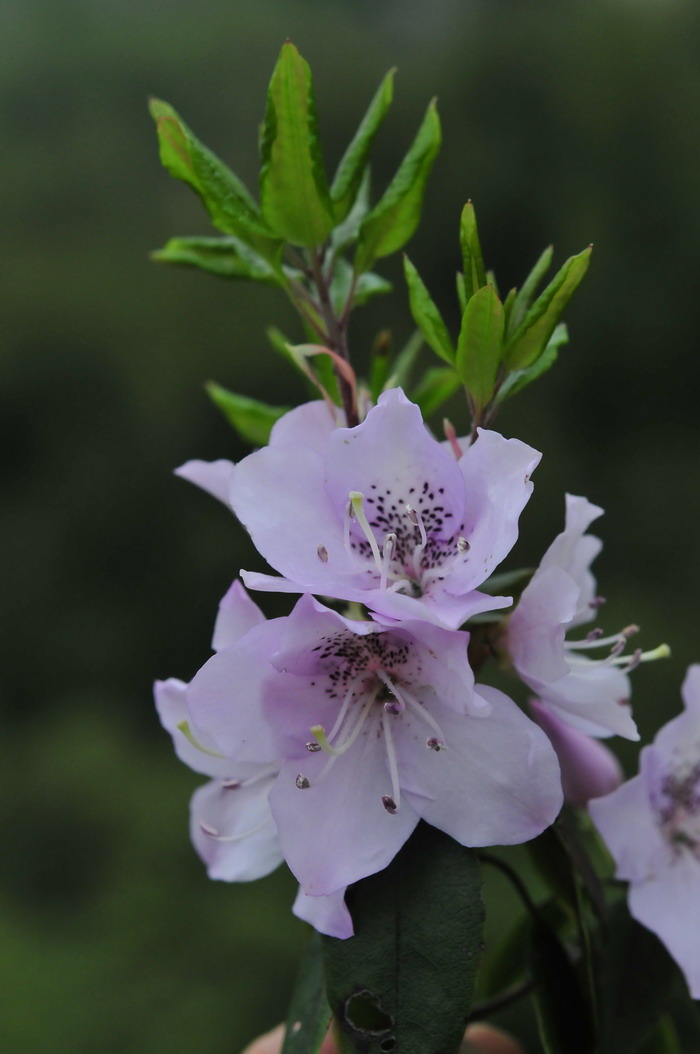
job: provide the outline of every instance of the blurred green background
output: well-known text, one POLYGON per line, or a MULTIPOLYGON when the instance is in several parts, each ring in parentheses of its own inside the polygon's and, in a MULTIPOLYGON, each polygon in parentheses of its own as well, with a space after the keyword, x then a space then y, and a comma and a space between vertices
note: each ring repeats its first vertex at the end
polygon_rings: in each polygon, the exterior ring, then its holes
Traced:
MULTIPOLYGON (((696 594, 700 580, 698 401, 700 86, 700 6, 691 1, 537 0, 258 0, 170 0, 6 0, 0 9, 0 111, 3 133, 3 311, 0 389, 4 495, 0 539, 3 562, 3 752, 0 811, 7 844, 0 863, 0 1050, 15 1054, 159 1054, 191 1051, 230 1054, 282 1016, 305 928, 288 913, 295 885, 283 872, 252 886, 209 883, 187 840, 187 801, 199 779, 178 765, 154 715, 149 688, 155 677, 190 677, 207 656, 216 604, 240 566, 262 566, 232 518, 218 505, 170 474, 186 458, 241 457, 245 452, 202 392, 207 378, 274 403, 302 398, 302 390, 268 350, 262 330, 270 321, 296 336, 297 324, 279 294, 149 263, 148 253, 175 234, 210 233, 207 218, 192 194, 161 171, 146 99, 150 92, 171 101, 201 138, 255 186, 257 132, 268 79, 282 40, 291 36, 314 69, 327 165, 332 170, 383 72, 398 65, 395 103, 375 154, 374 188, 389 180, 431 95, 438 95, 445 142, 431 180, 423 223, 409 253, 453 325, 458 213, 468 196, 476 203, 485 254, 503 289, 522 278, 546 243, 554 242, 557 262, 594 242, 593 268, 566 315, 572 338, 557 367, 504 412, 498 426, 544 451, 516 562, 533 563, 562 523, 564 490, 585 494, 609 510, 599 529, 607 544, 597 568, 611 631, 633 620, 643 625, 643 646, 670 641, 675 657, 635 675, 636 714, 645 737, 680 707, 678 689, 687 662, 700 659, 696 594)), ((395 280, 395 294, 358 311, 350 337, 361 363, 378 329, 389 325, 398 347, 411 331, 398 260, 378 269, 395 280)), ((497 882, 490 894, 497 923, 509 912, 497 882)), ((620 753, 631 772, 636 751, 624 745, 620 753)))

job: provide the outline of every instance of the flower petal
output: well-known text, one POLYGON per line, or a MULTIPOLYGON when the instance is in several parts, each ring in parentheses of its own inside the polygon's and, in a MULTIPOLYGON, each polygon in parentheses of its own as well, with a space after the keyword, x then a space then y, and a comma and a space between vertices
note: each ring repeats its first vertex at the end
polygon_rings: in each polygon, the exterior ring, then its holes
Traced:
POLYGON ((340 889, 335 893, 323 896, 310 896, 300 887, 292 909, 293 913, 299 918, 313 926, 318 932, 341 939, 346 939, 354 935, 352 918, 345 902, 345 889, 340 889))
POLYGON ((220 602, 212 640, 212 647, 214 651, 219 651, 233 644, 248 631, 265 620, 265 616, 249 595, 239 580, 235 580, 220 602))
POLYGON ((174 470, 176 475, 198 486, 222 502, 229 507, 229 488, 234 468, 234 463, 224 458, 211 462, 200 460, 192 460, 188 461, 174 470))
POLYGON ((508 648, 513 663, 519 675, 537 691, 543 685, 557 681, 569 674, 569 667, 564 657, 564 643, 566 628, 576 613, 580 591, 573 579, 558 567, 552 566, 545 569, 538 569, 524 590, 510 620, 508 631, 508 648))
POLYGON ((274 777, 248 785, 228 790, 218 781, 209 782, 195 791, 190 804, 190 832, 194 846, 207 867, 209 878, 230 881, 250 881, 267 875, 283 861, 268 803, 268 794, 274 777))
POLYGON ((611 792, 621 784, 623 775, 620 763, 612 752, 600 742, 571 727, 559 719, 556 714, 536 700, 530 700, 530 710, 534 719, 547 735, 555 750, 560 764, 564 797, 569 803, 583 808, 590 799, 600 797, 611 792))
MULTIPOLYGON (((163 727, 171 734, 175 751, 179 759, 195 771, 208 776, 226 778, 232 775, 234 766, 230 759, 217 757, 196 748, 187 738, 178 726, 184 722, 191 724, 191 717, 186 705, 186 697, 187 685, 178 679, 170 678, 165 681, 157 681, 154 685, 154 694, 157 711, 163 727)), ((202 732, 198 730, 197 739, 206 749, 216 752, 215 744, 202 732)))
MULTIPOLYGON (((616 877, 633 882, 645 881, 652 873, 651 868, 652 860, 667 857, 668 851, 652 812, 646 782, 642 775, 638 775, 623 784, 610 794, 589 802, 588 809, 595 825, 616 861, 616 877)), ((652 748, 644 748, 643 755, 652 748)))
POLYGON ((293 446, 308 446, 320 452, 326 448, 330 435, 340 423, 340 410, 338 410, 338 418, 334 420, 327 405, 324 400, 314 400, 294 408, 276 421, 271 431, 268 445, 285 448, 293 446))

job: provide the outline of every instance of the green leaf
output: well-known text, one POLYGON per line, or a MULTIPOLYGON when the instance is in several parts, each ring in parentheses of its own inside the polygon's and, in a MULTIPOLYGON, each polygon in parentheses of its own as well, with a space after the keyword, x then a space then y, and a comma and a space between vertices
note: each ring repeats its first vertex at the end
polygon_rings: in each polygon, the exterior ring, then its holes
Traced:
POLYGON ((333 224, 332 208, 321 155, 317 116, 310 68, 291 42, 286 42, 282 48, 269 85, 266 111, 261 140, 260 196, 263 216, 272 229, 286 240, 296 245, 311 247, 324 242, 333 224))
POLYGON ((445 401, 461 388, 461 381, 454 369, 447 367, 434 367, 425 371, 418 385, 411 394, 411 398, 420 408, 424 418, 428 417, 443 405, 445 401))
POLYGON ((465 281, 464 276, 461 272, 457 271, 455 276, 456 280, 456 288, 458 300, 460 308, 460 313, 463 314, 467 304, 467 298, 465 281))
POLYGON ((200 196, 215 227, 224 233, 236 236, 253 247, 268 260, 277 261, 280 243, 261 216, 248 190, 232 171, 198 140, 172 107, 162 100, 150 99, 149 109, 156 123, 161 162, 174 177, 184 181, 200 196))
POLYGON ((635 1054, 649 1038, 674 994, 674 990, 682 983, 677 966, 656 936, 632 919, 624 901, 619 901, 609 915, 608 938, 601 988, 602 998, 602 1030, 600 1054, 635 1054))
POLYGON ((551 265, 553 254, 553 247, 549 246, 543 252, 536 262, 521 288, 516 294, 513 309, 509 323, 509 334, 515 330, 522 320, 544 275, 551 265))
POLYGON ((384 1054, 391 1049, 404 1054, 440 1054, 458 1049, 471 1004, 479 964, 483 921, 480 869, 476 854, 423 822, 386 870, 363 880, 348 891, 347 901, 355 925, 355 936, 345 941, 324 939, 328 997, 338 1026, 341 1049, 369 1054, 384 1054))
POLYGON ((390 350, 391 342, 390 333, 386 330, 379 333, 374 342, 371 355, 369 377, 369 389, 372 402, 376 403, 389 379, 391 366, 390 350))
POLYGON ((566 306, 588 269, 591 251, 590 247, 581 253, 568 259, 551 282, 530 308, 508 342, 504 359, 506 367, 510 370, 518 370, 526 368, 536 361, 545 349, 566 306))
POLYGON ((359 273, 369 269, 376 259, 387 255, 401 248, 413 234, 419 222, 427 179, 438 152, 441 140, 441 130, 435 100, 432 100, 415 138, 390 184, 378 202, 365 218, 360 229, 360 237, 355 269, 359 273))
POLYGON ((665 1015, 659 1022, 654 1032, 647 1043, 641 1048, 639 1054, 683 1054, 678 1035, 670 1015, 665 1015))
POLYGON ((347 148, 339 164, 330 189, 330 194, 336 223, 342 222, 349 213, 355 201, 367 164, 369 153, 375 136, 391 104, 393 95, 393 80, 396 69, 391 69, 385 76, 375 94, 353 138, 347 148))
POLYGON ((326 996, 323 963, 322 937, 314 930, 310 937, 305 954, 300 965, 288 1012, 284 1044, 281 1054, 317 1054, 327 1031, 331 1018, 331 1010, 326 996))
POLYGON ((504 329, 504 317, 503 306, 491 286, 485 286, 469 298, 463 317, 458 341, 455 365, 459 376, 473 400, 477 412, 488 404, 493 396, 502 348, 504 329))
POLYGON ((555 933, 543 922, 533 923, 530 935, 528 957, 531 976, 535 984, 533 996, 541 1041, 546 1054, 591 1054, 593 1039, 589 1013, 581 993, 575 972, 567 954, 555 933))
MULTIPOLYGON (((333 278, 331 284, 331 299, 334 310, 338 316, 343 312, 351 289, 354 275, 352 267, 344 258, 338 258, 335 263, 333 278)), ((356 307, 362 305, 375 296, 391 292, 392 288, 391 283, 376 273, 366 272, 358 277, 355 283, 351 306, 356 307)))
POLYGON ((417 329, 408 340, 395 359, 392 368, 391 375, 385 386, 386 388, 397 387, 404 387, 408 385, 409 376, 424 342, 422 333, 417 329))
POLYGON ((330 238, 332 250, 337 254, 349 245, 357 241, 361 224, 369 210, 370 172, 369 165, 364 171, 354 204, 343 222, 334 228, 330 238))
POLYGON ((254 445, 262 445, 267 444, 272 427, 281 416, 289 411, 290 407, 279 407, 271 406, 248 397, 235 394, 225 389, 214 382, 209 382, 205 387, 212 400, 222 412, 228 421, 243 438, 254 445))
POLYGON ((277 285, 283 280, 279 272, 272 267, 257 253, 239 239, 230 237, 183 237, 170 239, 164 247, 151 253, 151 258, 158 262, 189 266, 211 273, 224 278, 252 280, 277 285))
POLYGON ((532 365, 524 369, 510 372, 498 392, 497 401, 501 402, 515 394, 551 368, 557 360, 559 348, 568 342, 568 331, 565 323, 559 323, 555 329, 545 349, 532 365))
POLYGON ((455 352, 448 330, 438 309, 414 266, 408 257, 404 255, 404 271, 409 293, 410 308, 414 320, 422 332, 426 342, 444 361, 451 365, 455 363, 455 352))
POLYGON ((481 248, 478 233, 475 211, 472 202, 468 200, 463 209, 460 222, 460 241, 463 259, 464 283, 467 302, 476 292, 487 284, 481 248))

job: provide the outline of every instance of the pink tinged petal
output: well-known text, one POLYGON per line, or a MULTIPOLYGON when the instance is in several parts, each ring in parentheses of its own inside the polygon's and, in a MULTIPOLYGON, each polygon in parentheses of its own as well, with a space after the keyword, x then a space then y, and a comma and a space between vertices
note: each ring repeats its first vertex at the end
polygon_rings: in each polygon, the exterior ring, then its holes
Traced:
POLYGON ((700 861, 690 853, 686 852, 673 857, 666 868, 647 881, 632 885, 628 899, 631 915, 657 935, 664 944, 683 972, 693 999, 700 999, 700 942, 697 937, 700 932, 700 861))
POLYGON ((192 796, 190 810, 190 833, 195 848, 206 866, 209 878, 227 881, 250 881, 268 874, 283 862, 267 798, 274 777, 229 790, 219 781, 212 781, 199 788, 192 796))
POLYGON ((392 785, 387 766, 384 740, 375 736, 376 726, 368 723, 367 730, 347 753, 337 758, 325 777, 316 786, 315 782, 328 759, 325 754, 310 754, 301 761, 292 760, 285 763, 270 796, 270 804, 277 826, 281 848, 288 865, 308 894, 315 896, 332 894, 357 881, 386 867, 417 825, 418 817, 411 805, 402 801, 397 813, 389 814, 382 802, 382 795, 391 794, 392 785), (311 785, 300 790, 295 782, 301 771, 311 785))
POLYGON ((542 683, 529 682, 538 693, 542 702, 554 710, 561 719, 571 726, 588 735, 604 738, 615 733, 633 741, 639 740, 639 734, 631 713, 629 702, 630 689, 629 678, 617 668, 591 662, 571 670, 565 678, 550 685, 542 683))
POLYGON ((280 756, 280 736, 266 718, 264 702, 270 680, 280 677, 269 664, 269 657, 277 650, 284 619, 274 619, 257 625, 231 647, 217 653, 200 669, 188 686, 186 700, 194 724, 206 734, 222 754, 238 761, 272 762, 280 756))
POLYGON ((176 475, 198 486, 229 507, 229 489, 235 463, 225 459, 221 459, 211 462, 200 460, 190 460, 174 470, 176 475))
POLYGON ((219 604, 218 613, 213 634, 212 647, 214 651, 219 651, 234 644, 249 630, 265 621, 265 616, 248 594, 240 581, 235 580, 219 604))
POLYGON ((553 822, 562 805, 561 779, 556 755, 546 735, 507 697, 495 689, 480 684, 476 690, 491 706, 484 717, 460 716, 442 706, 431 706, 430 711, 442 729, 447 748, 439 751, 427 750, 419 740, 403 734, 397 748, 399 770, 405 790, 403 796, 422 818, 464 845, 473 846, 520 843, 533 838, 553 822))
POLYGON ((556 752, 561 770, 562 784, 565 800, 578 807, 584 807, 591 798, 600 797, 611 792, 619 786, 623 779, 622 769, 616 757, 601 743, 565 724, 551 711, 535 700, 531 700, 529 706, 534 719, 547 735, 556 752))
POLYGON ((276 422, 272 429, 269 440, 269 445, 285 448, 292 446, 309 446, 320 453, 325 450, 331 434, 340 423, 340 410, 338 410, 338 417, 334 420, 326 403, 322 400, 315 400, 299 406, 287 413, 276 422))
POLYGON ((508 648, 512 662, 519 675, 537 691, 539 685, 557 681, 569 674, 569 667, 564 657, 564 643, 566 628, 576 613, 579 595, 579 589, 571 577, 558 567, 552 566, 546 569, 539 569, 523 591, 521 598, 510 620, 508 632, 508 648))
POLYGON ((478 429, 478 438, 465 452, 458 464, 464 480, 466 491, 466 503, 464 519, 464 535, 470 544, 468 559, 451 575, 446 587, 455 594, 464 592, 484 582, 510 551, 518 537, 518 519, 534 488, 529 478, 540 460, 541 454, 522 442, 513 439, 507 440, 496 432, 478 429))
POLYGON ((156 681, 154 687, 155 704, 163 727, 171 734, 175 751, 179 759, 195 771, 211 777, 231 777, 234 766, 230 759, 213 756, 217 751, 214 743, 200 729, 193 733, 197 740, 205 750, 197 749, 188 739, 178 726, 184 722, 191 726, 192 720, 186 705, 187 684, 179 680, 171 678, 165 681, 156 681), (204 752, 208 749, 212 754, 204 752))
MULTIPOLYGON (((669 856, 669 851, 663 838, 652 810, 647 784, 643 776, 639 775, 624 783, 609 795, 588 802, 588 809, 595 825, 607 846, 616 863, 616 878, 641 883, 653 875, 654 862, 669 856)), ((644 748, 643 755, 651 748, 644 748)))
POLYGON ((313 926, 318 932, 341 939, 346 939, 353 936, 354 932, 352 919, 345 903, 345 889, 339 890, 335 893, 325 896, 310 896, 300 887, 292 909, 293 913, 299 918, 313 926))

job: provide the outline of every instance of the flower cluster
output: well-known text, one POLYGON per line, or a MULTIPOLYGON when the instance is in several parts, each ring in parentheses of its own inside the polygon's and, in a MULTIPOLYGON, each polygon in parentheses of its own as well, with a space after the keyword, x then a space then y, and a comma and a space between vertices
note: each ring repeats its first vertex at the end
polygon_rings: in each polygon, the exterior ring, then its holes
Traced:
POLYGON ((469 633, 460 628, 476 614, 512 607, 513 597, 492 595, 482 587, 516 542, 520 515, 532 492, 531 475, 541 455, 522 442, 479 428, 476 440, 439 442, 428 432, 417 409, 398 388, 384 393, 359 426, 342 428, 322 401, 302 405, 277 421, 268 445, 239 462, 188 462, 178 472, 230 505, 267 561, 281 576, 242 571, 248 588, 302 594, 288 616, 267 621, 237 581, 221 603, 210 659, 188 685, 170 679, 155 686, 159 712, 182 760, 213 779, 192 798, 192 838, 212 877, 233 880, 263 875, 284 858, 301 885, 295 911, 325 933, 348 937, 353 927, 343 900, 346 887, 386 866, 422 818, 468 847, 529 841, 554 821, 562 804, 562 787, 579 804, 618 785, 621 777, 607 750, 588 737, 616 734, 637 738, 629 707, 629 670, 649 655, 623 655, 632 627, 608 639, 595 629, 583 641, 566 641, 565 632, 593 617, 599 604, 589 566, 601 544, 584 532, 601 510, 581 498, 568 498, 566 528, 550 548, 494 643, 537 696, 533 721, 502 692, 476 681, 468 659, 469 633), (610 647, 605 659, 591 660, 589 648, 610 647), (341 602, 341 612, 315 598, 341 602))

